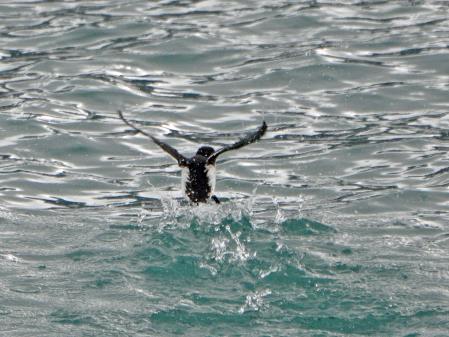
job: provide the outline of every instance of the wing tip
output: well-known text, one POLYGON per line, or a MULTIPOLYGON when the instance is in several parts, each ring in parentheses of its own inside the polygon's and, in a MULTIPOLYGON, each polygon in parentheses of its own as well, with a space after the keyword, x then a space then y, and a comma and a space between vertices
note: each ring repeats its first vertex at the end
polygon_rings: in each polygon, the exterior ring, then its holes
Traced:
POLYGON ((267 130, 267 128, 268 128, 266 123, 264 119, 260 128, 262 135, 264 135, 267 130))
POLYGON ((118 116, 126 125, 131 126, 129 121, 124 117, 122 110, 118 109, 117 108, 117 112, 118 116))

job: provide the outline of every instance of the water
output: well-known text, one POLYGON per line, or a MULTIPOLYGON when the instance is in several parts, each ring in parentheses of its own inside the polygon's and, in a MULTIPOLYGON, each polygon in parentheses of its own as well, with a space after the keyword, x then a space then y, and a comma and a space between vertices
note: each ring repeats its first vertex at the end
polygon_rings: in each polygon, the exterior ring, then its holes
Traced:
POLYGON ((125 1, 121 0, 63 1, 15 0, 0 5, 0 336, 449 336, 449 229, 448 174, 449 106, 449 2, 436 0, 408 1, 125 1), (180 194, 180 172, 174 161, 143 136, 136 135, 116 117, 118 108, 131 120, 190 156, 202 143, 217 147, 231 143, 266 120, 270 130, 261 142, 222 156, 218 164, 217 193, 224 203, 190 208, 180 194))

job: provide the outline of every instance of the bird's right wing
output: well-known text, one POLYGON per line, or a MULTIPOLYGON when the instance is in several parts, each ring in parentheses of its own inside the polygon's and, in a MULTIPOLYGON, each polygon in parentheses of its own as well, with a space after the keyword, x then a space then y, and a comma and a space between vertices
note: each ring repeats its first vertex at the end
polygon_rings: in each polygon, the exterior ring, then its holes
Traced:
POLYGON ((159 146, 166 152, 170 155, 175 159, 177 160, 179 166, 186 166, 187 164, 188 159, 181 154, 175 149, 169 145, 163 142, 151 135, 145 131, 137 127, 130 122, 126 119, 124 117, 121 111, 119 110, 118 109, 118 114, 121 120, 136 131, 150 138, 155 143, 159 146))
POLYGON ((218 156, 223 153, 231 150, 238 149, 242 147, 250 144, 257 141, 258 140, 264 135, 267 129, 267 125, 265 121, 264 120, 261 126, 260 126, 258 130, 254 132, 249 134, 235 143, 224 147, 218 150, 208 157, 207 161, 211 164, 214 164, 218 156))

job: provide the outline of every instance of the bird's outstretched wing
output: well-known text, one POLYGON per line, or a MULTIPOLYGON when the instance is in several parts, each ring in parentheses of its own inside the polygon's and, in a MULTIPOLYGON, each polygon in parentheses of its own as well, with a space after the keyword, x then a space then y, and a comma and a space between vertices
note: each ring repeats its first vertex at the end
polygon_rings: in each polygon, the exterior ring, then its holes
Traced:
POLYGON ((241 139, 237 142, 231 145, 226 146, 216 151, 210 156, 209 155, 208 160, 207 159, 208 164, 214 164, 218 156, 225 152, 232 150, 238 149, 242 147, 250 144, 257 141, 258 140, 264 135, 267 129, 267 125, 264 120, 262 124, 257 131, 249 134, 245 137, 241 139))
POLYGON ((118 109, 118 114, 121 120, 126 124, 138 132, 150 138, 155 143, 159 146, 166 152, 170 155, 177 160, 179 166, 185 166, 187 163, 188 159, 182 155, 175 149, 169 145, 159 140, 145 131, 137 127, 130 122, 126 119, 124 117, 121 111, 119 110, 118 109))

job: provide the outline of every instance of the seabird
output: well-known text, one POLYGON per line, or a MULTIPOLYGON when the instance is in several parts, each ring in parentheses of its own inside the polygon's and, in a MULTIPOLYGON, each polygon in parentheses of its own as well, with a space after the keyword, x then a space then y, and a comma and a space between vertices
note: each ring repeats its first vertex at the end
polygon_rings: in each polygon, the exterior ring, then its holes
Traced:
POLYGON ((121 120, 136 131, 148 137, 176 160, 182 171, 182 188, 184 193, 192 202, 197 204, 206 202, 210 199, 214 200, 217 204, 221 201, 214 195, 215 183, 215 166, 217 157, 225 152, 243 147, 259 140, 265 133, 267 129, 267 125, 264 121, 257 131, 250 133, 235 143, 224 147, 216 151, 211 146, 203 146, 199 148, 194 156, 190 158, 184 156, 171 146, 159 140, 145 131, 137 127, 125 118, 119 109, 118 114, 121 120))

